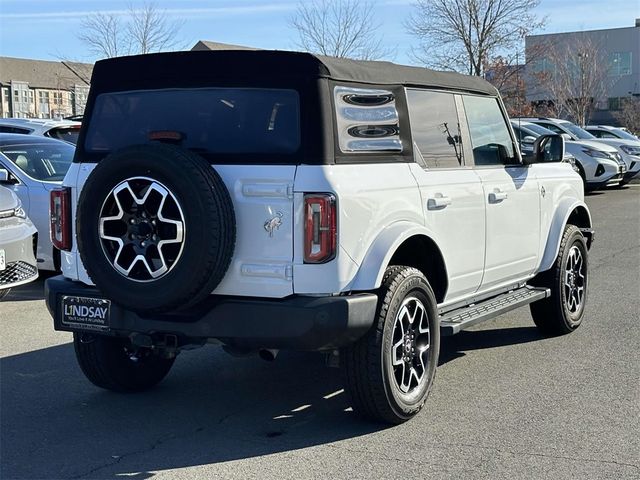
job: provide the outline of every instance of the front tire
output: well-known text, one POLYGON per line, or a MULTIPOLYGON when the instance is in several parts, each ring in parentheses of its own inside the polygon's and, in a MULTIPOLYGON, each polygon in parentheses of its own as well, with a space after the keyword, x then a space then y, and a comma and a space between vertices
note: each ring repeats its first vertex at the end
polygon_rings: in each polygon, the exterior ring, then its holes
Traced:
POLYGON ((435 295, 425 276, 415 268, 403 266, 392 266, 387 269, 378 293, 379 298, 376 319, 370 331, 354 344, 344 349, 341 356, 346 386, 351 398, 354 411, 370 419, 395 424, 409 420, 421 410, 427 398, 434 379, 439 354, 440 334, 435 295))
POLYGON ((165 358, 148 348, 133 348, 129 339, 74 333, 74 345, 77 361, 85 376, 95 385, 101 388, 117 392, 138 392, 150 389, 160 382, 169 372, 176 358, 165 358))
POLYGON ((553 268, 539 275, 532 283, 537 286, 545 287, 551 289, 551 297, 532 303, 530 309, 534 322, 541 332, 547 335, 554 336, 570 333, 579 327, 583 318, 587 299, 588 281, 588 253, 585 238, 577 227, 573 225, 566 225, 558 253, 553 268))

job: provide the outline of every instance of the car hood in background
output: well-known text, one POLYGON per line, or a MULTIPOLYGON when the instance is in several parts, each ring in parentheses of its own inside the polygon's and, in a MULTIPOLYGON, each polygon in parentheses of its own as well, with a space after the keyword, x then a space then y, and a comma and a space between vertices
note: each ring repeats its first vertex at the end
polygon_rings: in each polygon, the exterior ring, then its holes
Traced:
POLYGON ((640 147, 640 140, 637 141, 625 139, 599 138, 596 142, 610 145, 615 147, 619 147, 624 145, 629 146, 640 147))
POLYGON ((18 199, 14 192, 4 187, 0 186, 0 212, 15 209, 18 205, 18 199))
POLYGON ((611 153, 617 153, 617 149, 613 146, 603 143, 599 140, 583 140, 573 141, 567 140, 566 143, 570 143, 575 144, 597 150, 599 150, 611 153))

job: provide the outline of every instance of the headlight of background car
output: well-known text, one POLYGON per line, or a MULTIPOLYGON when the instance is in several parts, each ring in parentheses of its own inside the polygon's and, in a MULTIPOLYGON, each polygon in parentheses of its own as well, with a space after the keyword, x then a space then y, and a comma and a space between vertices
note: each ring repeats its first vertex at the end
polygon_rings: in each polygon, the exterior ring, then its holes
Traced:
POLYGON ((25 210, 22 207, 22 205, 20 201, 18 201, 18 204, 14 211, 14 215, 17 217, 24 219, 27 217, 25 210))
POLYGON ((605 152, 588 148, 583 148, 583 152, 592 157, 596 158, 600 158, 611 159, 611 157, 605 152))
POLYGON ((630 155, 640 156, 640 147, 636 146, 633 146, 623 145, 619 147, 627 154, 630 155))

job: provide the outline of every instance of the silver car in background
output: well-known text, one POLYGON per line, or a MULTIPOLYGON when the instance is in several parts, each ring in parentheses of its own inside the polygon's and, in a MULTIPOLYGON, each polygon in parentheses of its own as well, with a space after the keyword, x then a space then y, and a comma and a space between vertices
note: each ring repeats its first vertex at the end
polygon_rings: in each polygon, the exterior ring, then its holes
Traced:
POLYGON ((72 120, 35 119, 17 118, 0 118, 0 133, 12 133, 41 136, 62 140, 75 144, 77 143, 78 135, 80 130, 81 122, 72 120))
POLYGON ((75 151, 75 145, 50 138, 14 134, 0 133, 0 184, 14 191, 21 201, 23 208, 38 230, 37 260, 39 270, 59 270, 60 254, 52 245, 49 234, 50 224, 49 211, 50 191, 59 187, 72 161, 75 151))
MULTIPOLYGON (((28 218, 18 198, 11 190, 0 186, 0 299, 6 296, 11 288, 34 280, 39 276, 34 253, 37 238, 37 232, 35 226, 28 218)), ((6 179, 4 174, 0 172, 0 180, 6 179)))
MULTIPOLYGON (((600 188, 620 185, 623 180, 624 176, 620 163, 610 155, 616 149, 594 142, 565 140, 565 150, 574 157, 576 166, 583 181, 585 191, 590 191, 600 188)), ((524 155, 529 154, 533 151, 533 143, 538 136, 557 133, 536 123, 519 119, 512 119, 511 123, 524 155)))
POLYGON ((622 175, 621 181, 614 184, 607 184, 607 186, 620 186, 626 184, 637 174, 640 167, 640 163, 635 163, 630 169, 632 160, 626 152, 626 150, 621 148, 622 145, 632 146, 636 143, 627 140, 598 138, 590 133, 569 121, 555 118, 538 117, 536 118, 524 118, 520 119, 535 123, 564 136, 568 140, 590 144, 592 151, 603 150, 622 167, 620 172, 622 175))

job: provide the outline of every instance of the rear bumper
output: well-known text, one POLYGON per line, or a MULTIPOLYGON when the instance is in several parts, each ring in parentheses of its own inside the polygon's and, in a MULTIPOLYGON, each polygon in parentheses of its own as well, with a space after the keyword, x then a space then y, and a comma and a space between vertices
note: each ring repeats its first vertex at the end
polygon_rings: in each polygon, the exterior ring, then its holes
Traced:
MULTIPOLYGON (((197 343, 211 339, 217 339, 228 345, 244 348, 264 348, 306 350, 310 351, 334 349, 353 343, 367 332, 374 321, 377 302, 377 295, 364 293, 345 296, 313 297, 296 296, 274 300, 258 298, 230 297, 212 297, 188 312, 147 316, 125 309, 112 302, 108 330, 99 332, 100 335, 125 336, 140 334, 155 337, 175 336, 179 344, 197 343)), ((68 280, 60 275, 48 279, 45 283, 45 295, 47 306, 53 318, 55 330, 86 332, 83 328, 72 328, 62 323, 62 297, 75 296, 94 298, 104 298, 96 288, 68 280)))

